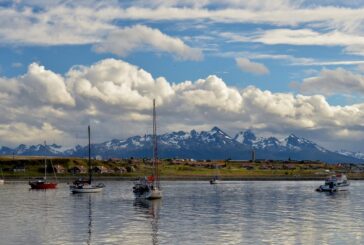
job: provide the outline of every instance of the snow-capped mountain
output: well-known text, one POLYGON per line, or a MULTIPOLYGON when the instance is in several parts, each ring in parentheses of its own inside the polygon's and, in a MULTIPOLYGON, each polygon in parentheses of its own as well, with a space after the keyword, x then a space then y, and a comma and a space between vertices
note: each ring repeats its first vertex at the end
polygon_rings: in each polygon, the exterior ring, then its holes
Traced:
MULTIPOLYGON (((210 131, 204 131, 198 132, 194 130, 187 132, 181 131, 168 133, 158 136, 158 142, 159 156, 163 158, 174 158, 215 159, 250 159, 252 150, 256 151, 256 159, 286 160, 290 158, 296 160, 319 160, 327 162, 349 162, 355 163, 362 162, 364 158, 364 154, 350 154, 347 152, 333 152, 326 149, 307 139, 290 134, 287 138, 280 140, 274 137, 256 137, 252 130, 243 131, 232 137, 217 127, 213 127, 210 131)), ((91 145, 93 155, 105 158, 120 157, 124 158, 135 157, 151 157, 152 153, 152 135, 147 135, 143 136, 134 136, 123 140, 115 139, 101 143, 91 145)), ((3 147, 0 148, 0 154, 5 155, 41 155, 64 156, 87 156, 88 147, 78 145, 73 148, 64 148, 59 145, 35 145, 29 146, 22 144, 15 148, 3 147)))
POLYGON ((363 159, 364 161, 364 153, 360 152, 354 152, 345 150, 341 149, 343 150, 335 151, 339 154, 347 156, 356 158, 361 159, 363 159))

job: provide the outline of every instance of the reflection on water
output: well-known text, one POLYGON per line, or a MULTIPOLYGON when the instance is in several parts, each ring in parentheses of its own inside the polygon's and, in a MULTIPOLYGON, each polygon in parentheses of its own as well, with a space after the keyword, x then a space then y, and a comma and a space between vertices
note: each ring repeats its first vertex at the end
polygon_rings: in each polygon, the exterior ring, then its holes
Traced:
POLYGON ((158 227, 159 211, 161 203, 160 199, 151 200, 143 199, 136 199, 133 204, 137 209, 137 210, 141 212, 145 212, 149 217, 151 225, 151 229, 152 243, 153 245, 157 245, 159 244, 158 239, 158 227))
POLYGON ((60 184, 58 189, 50 191, 28 191, 28 184, 24 182, 0 186, 0 244, 58 244, 90 244, 94 245, 103 244, 262 244, 364 244, 364 236, 362 230, 364 226, 364 181, 352 181, 350 191, 337 194, 315 192, 315 188, 320 185, 321 181, 283 182, 256 181, 246 182, 225 182, 214 186, 202 181, 180 181, 176 182, 163 182, 164 196, 162 200, 135 200, 132 191, 133 182, 109 182, 102 193, 71 195, 66 184, 60 184))
POLYGON ((88 227, 88 235, 87 244, 89 245, 91 244, 92 230, 92 212, 91 195, 93 194, 87 194, 89 195, 88 200, 89 200, 88 203, 88 208, 89 212, 88 216, 89 220, 88 227))

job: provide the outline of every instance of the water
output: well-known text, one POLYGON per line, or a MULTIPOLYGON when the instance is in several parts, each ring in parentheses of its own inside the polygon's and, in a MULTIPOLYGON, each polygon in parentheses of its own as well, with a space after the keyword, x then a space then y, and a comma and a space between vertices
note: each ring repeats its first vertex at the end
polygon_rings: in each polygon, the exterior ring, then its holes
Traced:
POLYGON ((0 186, 0 244, 163 244, 364 244, 364 238, 362 230, 364 226, 364 181, 351 181, 350 192, 335 194, 318 193, 313 190, 322 182, 308 181, 280 181, 224 182, 218 185, 211 185, 206 181, 190 181, 162 182, 164 197, 158 201, 135 201, 131 191, 133 182, 115 182, 107 182, 103 193, 85 194, 70 194, 66 184, 59 184, 59 189, 44 191, 29 191, 27 183, 16 183, 0 186))

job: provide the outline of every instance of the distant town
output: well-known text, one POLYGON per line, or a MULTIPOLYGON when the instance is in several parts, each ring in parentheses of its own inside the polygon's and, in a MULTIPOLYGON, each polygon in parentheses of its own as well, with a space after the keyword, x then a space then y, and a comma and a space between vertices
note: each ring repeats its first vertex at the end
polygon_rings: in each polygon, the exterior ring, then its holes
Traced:
MULTIPOLYGON (((229 180, 250 179, 292 179, 296 180, 317 179, 321 179, 333 172, 339 172, 346 173, 352 179, 364 179, 364 165, 360 164, 329 164, 319 161, 298 161, 290 159, 281 161, 261 159, 239 160, 207 160, 185 159, 171 158, 169 159, 159 159, 159 166, 162 179, 203 179, 218 175, 223 179, 229 180)), ((83 158, 49 157, 45 159, 44 156, 2 156, 0 159, 0 166, 6 178, 23 179, 40 176, 44 173, 45 160, 48 172, 50 177, 54 176, 61 179, 71 176, 86 176, 88 172, 87 159, 83 158)), ((95 178, 133 179, 142 176, 146 176, 151 174, 152 163, 150 159, 144 158, 131 158, 126 159, 112 158, 106 160, 96 159, 92 159, 92 172, 95 178)))

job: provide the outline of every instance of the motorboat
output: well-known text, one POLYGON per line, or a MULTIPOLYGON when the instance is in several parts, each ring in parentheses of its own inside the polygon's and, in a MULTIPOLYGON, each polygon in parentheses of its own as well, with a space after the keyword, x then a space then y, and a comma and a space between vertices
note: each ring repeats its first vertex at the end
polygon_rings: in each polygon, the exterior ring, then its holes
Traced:
POLYGON ((330 192, 347 191, 350 185, 350 184, 345 174, 334 174, 336 175, 332 175, 325 179, 325 183, 317 188, 316 191, 321 192, 330 192))

